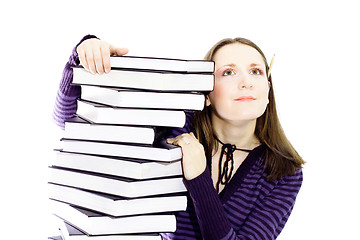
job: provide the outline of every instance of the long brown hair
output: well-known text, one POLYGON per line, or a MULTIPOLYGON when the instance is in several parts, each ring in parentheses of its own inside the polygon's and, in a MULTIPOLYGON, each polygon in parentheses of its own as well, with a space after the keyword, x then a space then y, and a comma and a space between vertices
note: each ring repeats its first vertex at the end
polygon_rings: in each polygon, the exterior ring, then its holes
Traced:
MULTIPOLYGON (((287 175, 291 175, 295 174, 295 170, 301 168, 305 161, 300 157, 285 135, 278 118, 271 75, 267 78, 270 83, 269 98, 269 103, 263 115, 258 118, 256 122, 255 133, 260 142, 266 146, 265 155, 265 169, 268 173, 267 180, 273 180, 281 178, 287 175)), ((193 127, 200 142, 204 147, 206 156, 208 160, 211 160, 213 153, 217 151, 217 143, 214 137, 214 131, 212 126, 211 115, 212 108, 211 105, 204 107, 203 111, 196 112, 194 116, 194 123, 193 127)), ((265 55, 258 46, 251 41, 244 38, 227 38, 220 41, 213 46, 206 55, 204 59, 207 60, 212 60, 216 52, 222 47, 229 44, 238 43, 247 45, 257 50, 262 56, 266 66, 266 73, 268 73, 269 67, 265 55)))

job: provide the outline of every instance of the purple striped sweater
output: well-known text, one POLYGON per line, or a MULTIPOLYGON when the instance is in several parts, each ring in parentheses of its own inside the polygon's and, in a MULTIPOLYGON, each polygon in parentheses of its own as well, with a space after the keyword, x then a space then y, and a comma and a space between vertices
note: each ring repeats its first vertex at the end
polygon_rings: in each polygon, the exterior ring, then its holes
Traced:
MULTIPOLYGON (((224 240, 243 239, 275 239, 283 228, 294 206, 296 197, 300 189, 303 178, 301 169, 297 170, 295 175, 289 176, 273 181, 266 181, 267 174, 264 170, 264 163, 263 154, 266 147, 262 144, 250 152, 226 187, 218 194, 213 185, 210 172, 211 165, 198 177, 190 181, 183 179, 189 193, 187 211, 177 213, 177 229, 175 233, 162 233, 163 239, 220 239, 224 240)), ((54 121, 62 128, 64 128, 64 121, 74 115, 77 109, 76 100, 80 95, 80 87, 70 85, 73 76, 71 66, 79 63, 75 47, 69 60, 65 67, 57 96, 53 114, 54 121)), ((169 136, 173 137, 182 133, 190 131, 192 114, 188 112, 186 126, 180 129, 171 129, 169 136)), ((81 41, 95 36, 87 35, 81 41)))

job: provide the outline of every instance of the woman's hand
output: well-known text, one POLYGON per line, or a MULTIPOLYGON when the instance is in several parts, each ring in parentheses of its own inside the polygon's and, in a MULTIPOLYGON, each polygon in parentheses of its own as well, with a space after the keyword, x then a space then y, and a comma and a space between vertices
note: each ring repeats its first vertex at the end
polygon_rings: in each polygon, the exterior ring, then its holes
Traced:
POLYGON ((185 179, 190 180, 195 178, 205 171, 206 165, 206 158, 203 146, 196 138, 193 133, 189 134, 185 133, 173 138, 168 138, 167 143, 180 146, 182 149, 183 158, 182 159, 182 163, 183 171, 185 179))
POLYGON ((104 41, 95 38, 91 38, 86 40, 79 44, 76 50, 78 54, 80 60, 80 64, 87 70, 94 74, 98 73, 101 74, 110 72, 111 68, 110 59, 110 55, 117 55, 121 56, 128 53, 128 49, 124 48, 117 48, 110 44, 104 41))

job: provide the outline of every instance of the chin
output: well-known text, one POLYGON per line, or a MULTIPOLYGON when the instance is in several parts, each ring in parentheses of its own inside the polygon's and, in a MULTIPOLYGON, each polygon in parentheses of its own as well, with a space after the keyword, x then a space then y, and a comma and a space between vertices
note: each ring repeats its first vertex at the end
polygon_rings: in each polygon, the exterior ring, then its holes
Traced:
POLYGON ((244 109, 240 110, 238 109, 234 111, 234 109, 226 111, 218 112, 214 112, 216 116, 220 119, 231 122, 237 122, 242 123, 252 121, 254 121, 261 116, 262 116, 265 111, 254 111, 254 109, 249 109, 248 111, 244 111, 244 109))
POLYGON ((231 118, 233 120, 248 121, 255 120, 260 117, 263 113, 246 112, 241 112, 243 113, 236 114, 234 113, 231 118))

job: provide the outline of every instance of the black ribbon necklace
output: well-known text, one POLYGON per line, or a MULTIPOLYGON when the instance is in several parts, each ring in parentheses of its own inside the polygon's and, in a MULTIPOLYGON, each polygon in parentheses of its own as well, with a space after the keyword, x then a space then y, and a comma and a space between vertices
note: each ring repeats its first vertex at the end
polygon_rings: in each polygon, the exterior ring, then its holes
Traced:
POLYGON ((228 184, 231 178, 234 167, 233 151, 237 150, 247 152, 251 152, 251 150, 247 149, 236 148, 236 145, 230 144, 225 144, 221 141, 214 135, 215 139, 220 143, 222 144, 222 146, 219 160, 218 175, 218 180, 216 184, 216 190, 219 194, 219 191, 220 183, 224 185, 228 184), (224 164, 224 168, 222 168, 223 157, 225 154, 226 158, 224 164), (229 168, 229 163, 231 164, 230 169, 229 168))

